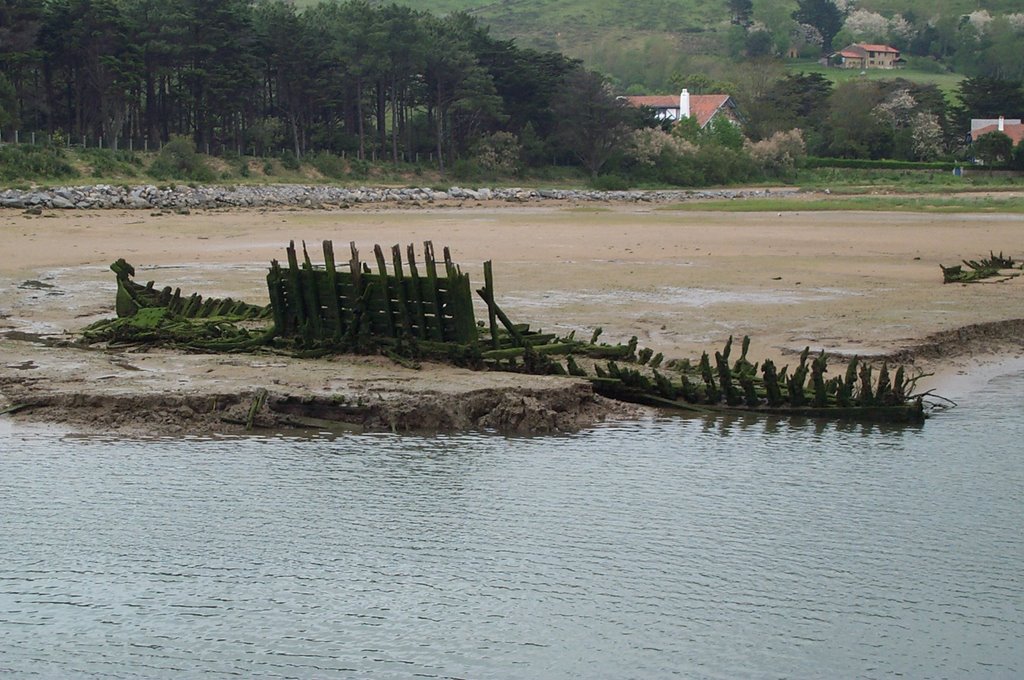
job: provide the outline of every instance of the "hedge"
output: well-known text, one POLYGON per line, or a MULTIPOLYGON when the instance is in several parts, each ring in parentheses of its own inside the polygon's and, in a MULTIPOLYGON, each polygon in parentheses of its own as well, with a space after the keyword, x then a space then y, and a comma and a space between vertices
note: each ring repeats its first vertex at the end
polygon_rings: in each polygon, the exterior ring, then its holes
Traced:
POLYGON ((957 164, 950 162, 917 162, 893 160, 882 160, 835 158, 807 157, 802 164, 804 168, 824 168, 828 167, 858 169, 905 170, 928 170, 951 171, 957 164))

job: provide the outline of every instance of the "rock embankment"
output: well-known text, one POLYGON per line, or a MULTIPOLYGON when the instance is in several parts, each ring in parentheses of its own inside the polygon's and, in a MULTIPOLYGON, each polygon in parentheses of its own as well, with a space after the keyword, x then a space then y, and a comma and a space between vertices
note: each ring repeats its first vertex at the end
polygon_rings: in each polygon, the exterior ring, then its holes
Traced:
POLYGON ((376 204, 418 205, 461 201, 534 202, 590 202, 665 203, 697 200, 760 197, 782 193, 795 193, 798 189, 725 189, 703 190, 622 191, 504 188, 470 188, 453 187, 443 190, 423 187, 415 188, 373 187, 345 188, 332 185, 278 185, 228 186, 151 185, 127 186, 101 185, 26 189, 8 189, 0 192, 0 207, 23 209, 102 209, 113 208, 179 210, 242 207, 322 207, 376 204))

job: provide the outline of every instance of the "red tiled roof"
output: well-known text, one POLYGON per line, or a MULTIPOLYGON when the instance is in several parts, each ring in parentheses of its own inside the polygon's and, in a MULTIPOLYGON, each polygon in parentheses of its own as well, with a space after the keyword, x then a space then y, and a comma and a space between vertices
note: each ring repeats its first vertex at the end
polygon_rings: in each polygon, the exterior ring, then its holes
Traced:
MULTIPOLYGON (((696 119, 700 127, 704 127, 719 109, 725 105, 729 99, 729 94, 710 94, 702 95, 690 94, 690 116, 696 119)), ((653 95, 651 96, 628 96, 623 98, 631 105, 638 107, 646 106, 652 108, 673 109, 678 110, 680 102, 679 95, 653 95)))
POLYGON ((680 97, 677 95, 654 95, 652 96, 628 96, 624 98, 629 104, 636 107, 667 108, 679 109, 680 97))
POLYGON ((725 105, 729 98, 728 94, 711 94, 707 95, 690 95, 690 115, 696 119, 699 125, 703 128, 720 108, 725 105))
POLYGON ((847 46, 840 51, 834 53, 830 56, 834 57, 838 55, 847 58, 862 58, 867 57, 869 52, 874 52, 889 53, 899 55, 900 51, 887 45, 873 44, 856 43, 847 46))
POLYGON ((865 44, 861 43, 856 45, 868 51, 893 53, 898 54, 899 50, 887 45, 875 44, 865 44))
MULTIPOLYGON (((1005 124, 1003 132, 1013 141, 1014 145, 1021 144, 1024 139, 1024 124, 1005 124)), ((998 125, 989 125, 972 131, 971 136, 975 142, 982 136, 986 134, 998 131, 998 125)))

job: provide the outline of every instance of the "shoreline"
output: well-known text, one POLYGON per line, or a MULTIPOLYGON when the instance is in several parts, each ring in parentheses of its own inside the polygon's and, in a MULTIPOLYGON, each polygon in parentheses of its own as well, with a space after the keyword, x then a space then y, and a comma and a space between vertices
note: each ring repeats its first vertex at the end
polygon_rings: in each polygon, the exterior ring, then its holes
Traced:
MULTIPOLYGON (((14 427, 29 424, 57 425, 81 433, 113 433, 124 436, 253 435, 293 431, 342 433, 383 432, 431 434, 487 430, 502 435, 544 435, 575 432, 606 423, 674 413, 615 401, 595 395, 588 382, 572 378, 472 371, 443 364, 425 364, 418 370, 406 369, 379 356, 346 355, 323 359, 296 359, 280 355, 191 354, 159 349, 133 354, 101 348, 54 346, 0 335, 0 357, 10 358, 13 353, 37 357, 19 363, 0 363, 0 417, 14 427), (246 363, 263 375, 259 386, 213 374, 222 366, 236 366, 246 363), (209 379, 169 385, 160 376, 183 374, 188 364, 193 372, 206 372, 209 379), (12 378, 11 371, 33 373, 29 379, 12 378), (75 376, 69 379, 64 371, 73 365, 75 376), (2 413, 15 406, 23 407, 10 414, 2 413), (301 371, 302 380, 288 379, 301 371)), ((1000 374, 1024 373, 1024 320, 1018 319, 947 331, 897 353, 902 365, 926 372, 916 391, 954 402, 972 393, 1000 374), (969 338, 954 347, 952 337, 969 338)))
POLYGON ((610 419, 637 417, 646 410, 595 397, 586 382, 564 378, 476 372, 429 364, 412 371, 379 356, 300 360, 273 354, 201 355, 154 349, 147 351, 82 349, 66 346, 74 331, 113 314, 115 282, 108 264, 123 256, 139 269, 137 280, 264 304, 266 265, 291 239, 353 241, 360 246, 433 240, 438 248, 447 244, 476 284, 482 283, 481 262, 494 259, 497 300, 515 321, 560 334, 603 329, 602 341, 625 342, 634 334, 640 344, 670 358, 692 358, 721 348, 728 335, 752 337, 751 359, 790 363, 801 349, 897 361, 932 374, 917 387, 936 388, 1024 357, 1024 276, 996 284, 942 285, 939 266, 994 250, 1015 254, 1020 222, 1016 216, 871 213, 724 213, 657 210, 641 205, 611 205, 600 211, 534 205, 493 208, 381 208, 373 210, 224 210, 155 216, 132 210, 70 211, 36 217, 0 210, 0 230, 16 254, 0 272, 0 411, 31 400, 38 408, 3 417, 15 423, 46 419, 131 434, 244 432, 253 401, 266 389, 266 401, 252 418, 253 425, 284 425, 434 432, 484 428, 507 433, 571 432, 610 419))

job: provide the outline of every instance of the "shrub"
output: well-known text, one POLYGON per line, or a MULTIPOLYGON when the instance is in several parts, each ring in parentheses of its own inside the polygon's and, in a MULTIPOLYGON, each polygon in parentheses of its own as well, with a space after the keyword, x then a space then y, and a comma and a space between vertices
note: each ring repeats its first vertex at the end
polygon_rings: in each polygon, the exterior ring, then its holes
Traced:
POLYGON ((66 159, 64 151, 58 147, 19 145, 2 145, 0 149, 0 180, 7 181, 19 179, 53 178, 51 179, 76 177, 79 173, 66 159))
POLYGON ((345 177, 346 171, 346 166, 344 160, 338 156, 326 151, 321 151, 310 159, 310 164, 326 177, 334 179, 341 179, 345 177))
POLYGON ((275 170, 273 162, 268 160, 263 163, 263 173, 268 176, 275 174, 275 170))
POLYGON ((752 159, 745 152, 717 145, 707 145, 699 148, 696 154, 697 165, 706 185, 722 185, 747 181, 757 176, 757 169, 752 159))
POLYGON ((348 176, 353 179, 365 179, 369 176, 370 166, 369 162, 365 160, 352 158, 349 162, 348 176))
POLYGON ((458 159, 453 162, 449 168, 449 172, 453 179, 461 181, 474 181, 482 179, 484 174, 476 161, 472 159, 458 159))
POLYGON ((99 177, 117 175, 124 175, 133 178, 136 174, 135 166, 142 165, 138 155, 128 151, 92 148, 93 149, 82 149, 79 156, 90 165, 92 176, 99 177))
POLYGON ((885 159, 879 160, 852 158, 834 158, 808 157, 803 164, 807 168, 838 168, 861 169, 906 170, 952 170, 955 164, 947 162, 919 162, 891 160, 885 159))
POLYGON ((173 179, 190 180, 196 182, 211 182, 216 177, 205 161, 196 151, 194 142, 190 139, 183 137, 176 137, 163 146, 148 170, 149 174, 157 179, 173 179))
POLYGON ((807 156, 801 130, 797 129, 792 130, 776 132, 768 139, 753 143, 748 141, 745 145, 745 150, 755 165, 768 176, 775 177, 790 181, 795 179, 797 165, 807 156))
POLYGON ((629 155, 632 160, 641 165, 653 166, 665 160, 664 155, 666 151, 679 155, 692 154, 696 149, 695 145, 683 136, 677 136, 656 128, 646 128, 634 132, 630 145, 629 155))
POLYGON ((627 191, 631 186, 629 180, 621 176, 612 174, 602 175, 592 179, 591 184, 594 189, 600 191, 627 191))
POLYGON ((296 171, 300 169, 301 163, 295 153, 290 150, 285 150, 280 154, 280 159, 282 167, 290 171, 296 171))
POLYGON ((517 175, 521 169, 521 159, 523 150, 516 136, 510 132, 499 131, 489 136, 481 138, 474 146, 473 153, 476 163, 482 171, 500 175, 517 175))

